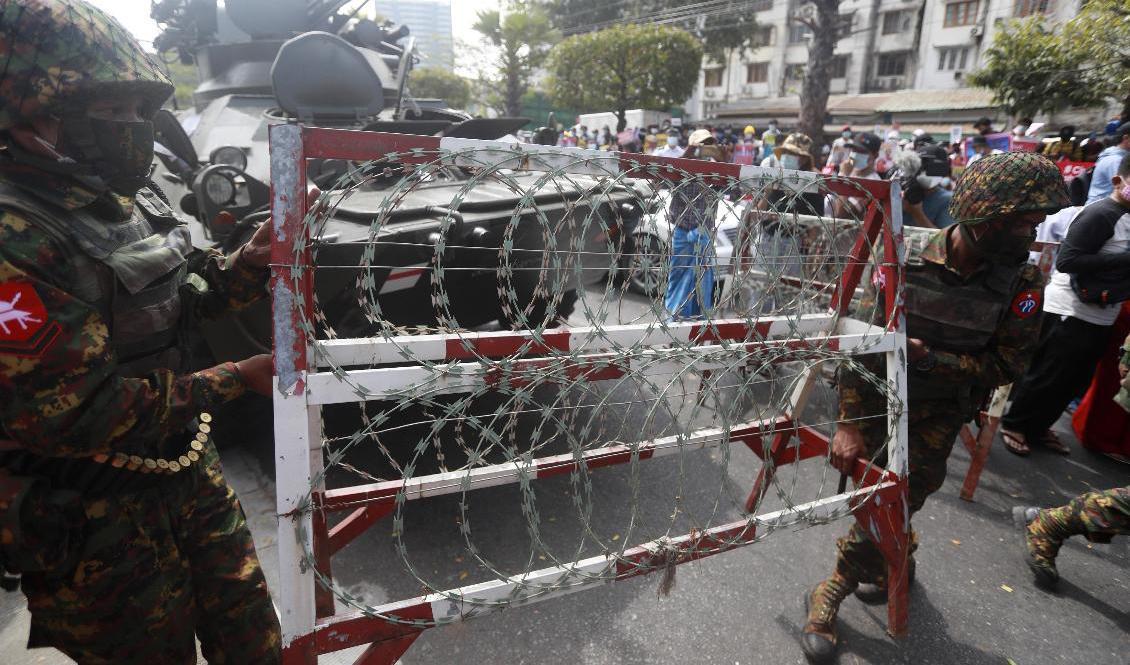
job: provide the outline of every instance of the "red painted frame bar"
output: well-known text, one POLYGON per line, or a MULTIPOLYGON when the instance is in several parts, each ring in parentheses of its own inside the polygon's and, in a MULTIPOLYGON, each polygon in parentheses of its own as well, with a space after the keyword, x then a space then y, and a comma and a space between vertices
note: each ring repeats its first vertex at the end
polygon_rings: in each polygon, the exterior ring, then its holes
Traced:
MULTIPOLYGON (((284 340, 283 360, 276 351, 276 371, 281 389, 302 395, 308 350, 296 298, 312 312, 313 279, 308 250, 295 255, 298 238, 305 232, 302 217, 306 210, 305 159, 322 157, 361 161, 377 159, 394 152, 401 163, 433 162, 446 147, 443 138, 299 127, 301 142, 294 178, 273 196, 284 199, 285 216, 274 220, 271 285, 291 301, 281 303, 276 295, 276 320, 282 314, 297 338, 284 340), (294 262, 304 270, 296 277, 290 273, 294 262)), ((284 651, 284 663, 315 663, 317 654, 368 642, 372 644, 357 663, 390 663, 400 656, 432 619, 430 604, 396 603, 398 619, 421 622, 407 625, 367 616, 329 616, 317 620, 314 634, 297 636, 284 651)), ((897 252, 902 242, 883 221, 891 218, 893 198, 897 204, 897 190, 888 182, 852 179, 820 180, 820 191, 858 197, 862 191, 878 200, 869 202, 865 220, 833 299, 835 312, 846 313, 880 229, 884 234, 884 264, 878 270, 887 298, 889 328, 898 331, 900 303, 895 301, 902 279, 897 252)), ((860 460, 853 475, 858 483, 882 486, 856 511, 856 518, 886 534, 880 545, 891 569, 890 630, 895 636, 905 631, 905 480, 860 460)), ((577 158, 577 162, 614 162, 622 175, 652 180, 675 180, 690 172, 723 185, 757 176, 777 177, 777 171, 734 165, 616 153, 593 155, 553 148, 460 140, 455 148, 489 148, 519 156, 542 154, 577 158)), ((327 529, 324 510, 346 509, 346 497, 357 488, 316 494, 313 527, 317 566, 329 578, 329 557, 391 510, 390 505, 372 504, 358 508, 332 529, 327 529)), ((676 547, 670 554, 677 564, 726 551, 754 539, 757 528, 741 522, 673 539, 676 547)), ((790 426, 791 432, 777 432, 769 454, 774 464, 786 464, 828 454, 829 438, 807 426, 779 418, 773 427, 790 426), (799 444, 791 447, 784 445, 795 435, 799 444)), ((616 566, 616 580, 650 573, 668 562, 644 546, 628 549, 616 566)), ((733 434, 730 440, 745 443, 760 457, 761 428, 733 434)), ((625 451, 606 450, 585 463, 591 469, 620 462, 625 451)), ((579 462, 571 461, 537 470, 540 475, 554 475, 578 468, 579 462)), ((728 332, 706 325, 700 335, 704 343, 725 338, 728 332)), ((388 501, 387 496, 367 497, 366 501, 388 501)), ((324 597, 319 597, 320 615, 326 612, 324 597)))

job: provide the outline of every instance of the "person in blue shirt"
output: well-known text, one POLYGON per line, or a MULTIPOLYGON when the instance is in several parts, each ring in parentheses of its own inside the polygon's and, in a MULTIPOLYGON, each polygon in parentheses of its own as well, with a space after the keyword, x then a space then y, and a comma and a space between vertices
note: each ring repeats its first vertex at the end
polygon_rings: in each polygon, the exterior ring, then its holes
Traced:
POLYGON ((1113 189, 1112 178, 1116 175, 1120 162, 1130 151, 1130 122, 1126 122, 1118 127, 1114 135, 1117 143, 1101 152, 1097 161, 1092 175, 1086 203, 1089 204, 1109 197, 1113 189))

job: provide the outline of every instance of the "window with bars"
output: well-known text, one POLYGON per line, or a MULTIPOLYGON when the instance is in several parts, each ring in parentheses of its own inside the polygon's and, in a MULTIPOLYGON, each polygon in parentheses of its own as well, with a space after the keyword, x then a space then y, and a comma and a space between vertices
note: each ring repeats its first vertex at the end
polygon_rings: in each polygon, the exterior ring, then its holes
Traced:
POLYGON ((751 63, 747 65, 747 83, 763 83, 768 81, 768 74, 769 62, 759 62, 757 63, 751 63))
POLYGON ((1014 16, 1019 17, 1024 17, 1039 14, 1048 14, 1050 7, 1050 0, 1016 0, 1014 7, 1014 16))
POLYGON ((810 28, 806 25, 802 23, 794 21, 789 22, 789 29, 788 44, 796 44, 805 42, 811 34, 810 28))
POLYGON ((723 68, 711 68, 704 71, 704 87, 720 87, 723 82, 723 68))
POLYGON ((970 48, 966 47, 939 48, 938 71, 962 71, 966 69, 967 62, 970 48))
POLYGON ((772 44, 773 38, 773 26, 757 26, 753 33, 751 45, 753 48, 768 46, 772 44))
POLYGON ((838 55, 834 57, 831 66, 831 78, 833 79, 846 78, 850 55, 838 55))
POLYGON ((976 23, 979 6, 979 0, 967 0, 960 2, 950 2, 945 5, 945 10, 943 27, 953 27, 969 25, 976 23))
POLYGON ((898 53, 888 53, 880 54, 877 60, 876 76, 882 77, 889 76, 904 76, 906 72, 908 56, 907 52, 900 52, 898 53))
POLYGON ((882 29, 881 31, 883 35, 899 34, 911 32, 913 23, 913 13, 908 10, 899 10, 882 13, 882 29))

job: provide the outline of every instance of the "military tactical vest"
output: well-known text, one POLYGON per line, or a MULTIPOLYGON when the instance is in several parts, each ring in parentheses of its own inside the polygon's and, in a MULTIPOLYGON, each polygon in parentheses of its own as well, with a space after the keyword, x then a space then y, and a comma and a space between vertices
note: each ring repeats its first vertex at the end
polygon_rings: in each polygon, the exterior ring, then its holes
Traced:
POLYGON ((98 219, 85 210, 67 210, 33 198, 9 186, 0 186, 0 208, 19 212, 58 243, 74 267, 70 293, 98 311, 109 327, 111 343, 119 362, 119 374, 126 377, 140 377, 157 368, 181 369, 178 338, 181 303, 180 290, 187 276, 187 256, 192 250, 189 229, 157 194, 147 189, 139 190, 131 218, 120 222, 109 222, 98 219))
MULTIPOLYGON (((180 337, 182 308, 181 289, 187 278, 187 256, 192 251, 189 229, 153 190, 139 190, 131 218, 120 222, 106 222, 83 210, 68 210, 34 198, 9 185, 0 185, 0 210, 15 211, 57 243, 73 270, 68 292, 99 312, 110 329, 110 341, 118 361, 118 376, 141 377, 158 368, 181 369, 180 337)), ((168 480, 157 474, 143 474, 86 459, 46 458, 24 449, 0 453, 0 464, 16 474, 46 476, 56 489, 71 489, 88 493, 144 489, 168 480)))
MULTIPOLYGON (((997 329, 1005 317, 1020 280, 1020 266, 993 266, 965 282, 944 267, 924 261, 919 257, 927 239, 936 232, 908 228, 906 236, 908 251, 904 297, 906 317, 906 333, 908 337, 922 339, 930 348, 959 353, 977 353, 988 350, 997 329)), ((960 385, 945 382, 932 375, 912 372, 908 387, 908 394, 912 402, 918 399, 955 400, 964 409, 975 407, 992 387, 966 382, 960 385)))

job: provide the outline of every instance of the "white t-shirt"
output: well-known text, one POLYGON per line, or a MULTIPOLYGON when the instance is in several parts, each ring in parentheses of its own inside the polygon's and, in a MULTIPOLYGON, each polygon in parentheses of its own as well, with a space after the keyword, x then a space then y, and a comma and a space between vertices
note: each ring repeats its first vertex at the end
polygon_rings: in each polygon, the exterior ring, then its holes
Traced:
MULTIPOLYGON (((1045 289, 1044 304, 1043 308, 1045 313, 1071 316, 1093 324, 1107 326, 1113 325, 1121 309, 1117 305, 1103 306, 1082 302, 1071 287, 1069 274, 1054 271, 1045 289)), ((1130 213, 1123 213, 1114 224, 1113 234, 1100 249, 1098 253, 1123 253, 1130 252, 1130 213)), ((1072 220, 1072 224, 1078 218, 1078 214, 1072 220)))
MULTIPOLYGON (((1072 206, 1050 215, 1037 227, 1037 241, 1061 243, 1066 235, 1070 222, 1082 208, 1082 206, 1072 206)), ((1029 251, 1029 263, 1039 266, 1041 252, 1035 251, 1029 251)))

